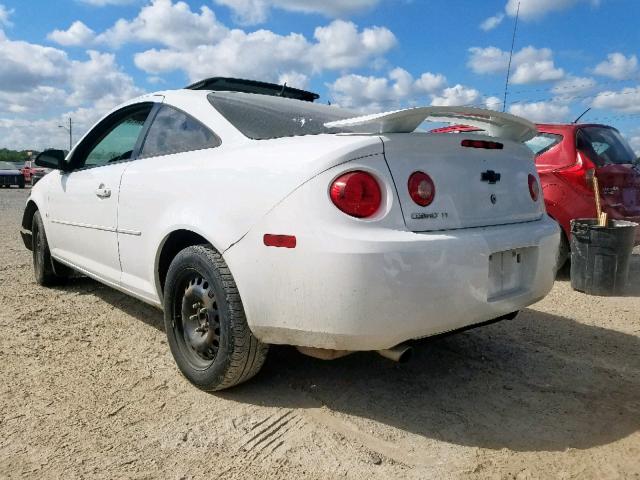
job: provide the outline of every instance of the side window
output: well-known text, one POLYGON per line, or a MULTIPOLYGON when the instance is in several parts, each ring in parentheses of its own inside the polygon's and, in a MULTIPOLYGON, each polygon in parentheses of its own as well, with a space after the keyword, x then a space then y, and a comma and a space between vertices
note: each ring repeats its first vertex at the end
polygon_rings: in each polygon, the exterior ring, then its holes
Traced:
POLYGON ((139 158, 144 158, 217 147, 221 144, 219 138, 205 126, 190 116, 176 109, 165 105, 158 112, 149 129, 139 158))
POLYGON ((86 146, 86 154, 80 154, 79 158, 75 160, 76 168, 102 166, 113 162, 130 159, 146 120, 151 110, 152 105, 145 105, 138 108, 128 109, 117 117, 115 121, 107 119, 107 124, 104 128, 106 132, 100 135, 101 126, 96 127, 96 138, 86 146))
POLYGON ((534 153, 537 156, 541 155, 549 150, 556 145, 564 138, 560 135, 552 134, 542 133, 525 143, 534 153))

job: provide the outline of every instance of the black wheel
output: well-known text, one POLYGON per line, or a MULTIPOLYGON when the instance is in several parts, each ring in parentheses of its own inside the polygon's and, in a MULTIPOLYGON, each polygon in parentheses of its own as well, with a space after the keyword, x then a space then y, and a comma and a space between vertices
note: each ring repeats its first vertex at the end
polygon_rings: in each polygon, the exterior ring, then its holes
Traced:
POLYGON ((56 261, 51 257, 44 227, 40 213, 36 210, 32 222, 32 250, 35 279, 38 284, 45 286, 55 285, 60 283, 71 275, 72 270, 56 261))
POLYGON ((234 386, 251 378, 260 370, 266 358, 268 346, 254 337, 247 324, 241 300, 234 280, 222 256, 210 247, 200 245, 186 248, 175 257, 168 270, 164 292, 164 317, 169 346, 179 369, 198 388, 208 391, 220 390, 234 386))

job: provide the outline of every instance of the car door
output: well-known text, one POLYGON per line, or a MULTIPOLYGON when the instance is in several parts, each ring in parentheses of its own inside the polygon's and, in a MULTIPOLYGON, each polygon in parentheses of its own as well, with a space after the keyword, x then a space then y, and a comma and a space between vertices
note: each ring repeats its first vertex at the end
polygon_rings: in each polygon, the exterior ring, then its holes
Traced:
MULTIPOLYGON (((212 150, 221 144, 220 138, 202 123, 187 113, 164 103, 157 111, 147 131, 137 159, 130 164, 122 178, 119 204, 118 239, 122 269, 122 286, 142 298, 153 303, 158 301, 155 280, 157 246, 168 227, 172 212, 185 205, 185 196, 189 195, 195 180, 215 164, 215 154, 212 150)), ((194 204, 189 206, 195 216, 202 211, 202 205, 194 204)))
POLYGON ((126 107, 110 115, 96 126, 78 145, 71 156, 68 169, 57 172, 57 177, 49 184, 47 234, 53 256, 109 283, 118 284, 121 272, 118 249, 117 232, 118 198, 121 178, 129 160, 134 157, 146 122, 153 107, 151 102, 126 107))

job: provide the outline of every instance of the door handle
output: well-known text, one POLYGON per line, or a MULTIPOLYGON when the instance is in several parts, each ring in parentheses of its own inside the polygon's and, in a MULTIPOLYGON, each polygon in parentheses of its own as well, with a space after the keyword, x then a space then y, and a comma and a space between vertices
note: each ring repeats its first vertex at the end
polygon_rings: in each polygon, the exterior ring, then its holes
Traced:
POLYGON ((98 188, 96 189, 95 193, 97 197, 102 198, 109 198, 111 195, 111 191, 108 187, 107 189, 104 184, 100 184, 98 188))

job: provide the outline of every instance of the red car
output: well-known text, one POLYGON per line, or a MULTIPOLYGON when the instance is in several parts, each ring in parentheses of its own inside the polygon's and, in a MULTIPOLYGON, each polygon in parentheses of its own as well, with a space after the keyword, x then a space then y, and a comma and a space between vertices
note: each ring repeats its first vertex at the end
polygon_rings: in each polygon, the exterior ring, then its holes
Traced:
MULTIPOLYGON (((640 223, 640 164, 629 144, 615 128, 598 124, 538 124, 539 135, 526 143, 536 155, 535 163, 540 176, 547 213, 562 226, 561 265, 569 254, 570 219, 596 217, 595 199, 592 184, 593 175, 597 176, 600 186, 603 209, 611 219, 623 219, 640 223)), ((431 130, 435 133, 461 133, 479 131, 474 127, 457 125, 431 130)), ((640 229, 637 230, 636 244, 640 244, 640 229)))

